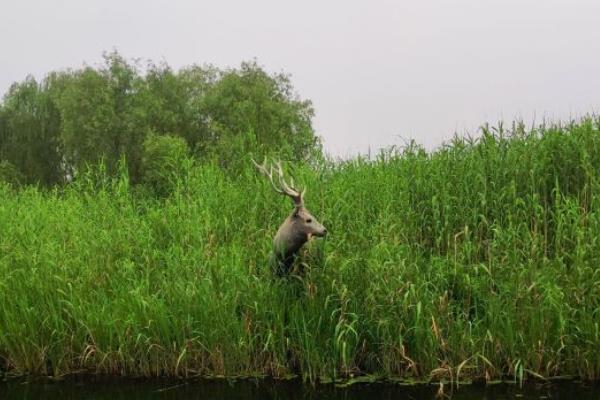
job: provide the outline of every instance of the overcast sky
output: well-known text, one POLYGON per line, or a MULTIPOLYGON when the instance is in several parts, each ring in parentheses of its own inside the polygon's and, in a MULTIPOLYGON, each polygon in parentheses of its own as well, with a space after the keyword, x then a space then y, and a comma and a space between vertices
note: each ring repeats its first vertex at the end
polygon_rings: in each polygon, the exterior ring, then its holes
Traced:
POLYGON ((482 122, 522 118, 526 120, 563 119, 599 110, 600 104, 600 0, 497 0, 331 1, 234 0, 209 2, 196 0, 143 1, 109 0, 0 0, 0 93, 4 94, 12 82, 24 79, 28 73, 39 79, 52 70, 101 62, 102 51, 116 49, 127 58, 162 60, 177 68, 195 63, 211 63, 220 67, 236 67, 241 61, 255 59, 270 72, 288 72, 301 97, 313 101, 316 112, 314 124, 329 153, 344 156, 391 144, 402 144, 404 139, 413 138, 430 149, 457 133, 475 133, 482 122))

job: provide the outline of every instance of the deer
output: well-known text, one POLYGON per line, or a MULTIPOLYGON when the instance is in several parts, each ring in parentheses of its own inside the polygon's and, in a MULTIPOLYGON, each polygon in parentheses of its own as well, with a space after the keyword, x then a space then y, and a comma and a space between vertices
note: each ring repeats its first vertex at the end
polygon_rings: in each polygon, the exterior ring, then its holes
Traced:
POLYGON ((303 199, 306 189, 299 191, 295 186, 292 178, 290 183, 286 182, 280 160, 267 167, 267 159, 260 165, 252 159, 253 164, 262 174, 266 176, 275 192, 288 197, 293 201, 294 208, 291 213, 280 226, 273 240, 273 249, 270 258, 269 264, 276 275, 280 277, 289 275, 292 270, 293 264, 299 251, 305 243, 309 241, 314 237, 325 237, 327 234, 327 229, 305 208, 303 199), (273 177, 276 172, 277 178, 273 177))

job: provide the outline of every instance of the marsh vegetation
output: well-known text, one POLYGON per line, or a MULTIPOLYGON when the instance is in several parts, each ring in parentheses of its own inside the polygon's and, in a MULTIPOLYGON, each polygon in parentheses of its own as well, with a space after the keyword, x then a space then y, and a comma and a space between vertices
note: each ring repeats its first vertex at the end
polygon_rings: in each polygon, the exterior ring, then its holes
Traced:
MULTIPOLYGON (((65 97, 57 103, 59 159, 51 176, 36 175, 35 156, 26 159, 4 157, 0 194, 0 368, 16 374, 59 374, 82 372, 129 376, 270 376, 282 378, 294 374, 310 380, 345 379, 367 374, 378 377, 458 380, 565 376, 600 379, 600 368, 600 120, 592 116, 579 121, 529 128, 517 123, 509 127, 483 128, 479 139, 458 138, 430 153, 413 143, 384 151, 375 157, 333 162, 320 154, 311 129, 286 145, 270 145, 263 135, 224 123, 207 125, 207 136, 196 139, 154 131, 127 151, 91 162, 106 149, 76 135, 79 128, 104 126, 97 120, 63 125, 72 117, 65 97), (276 280, 266 266, 274 233, 290 209, 289 201, 275 194, 250 162, 266 154, 279 156, 294 179, 308 189, 304 201, 330 232, 326 239, 308 244, 301 253, 303 274, 276 280), (90 159, 74 147, 78 143, 91 146, 90 159)), ((10 94, 2 107, 4 156, 18 150, 6 150, 16 121, 26 121, 26 108, 13 115, 10 94)))

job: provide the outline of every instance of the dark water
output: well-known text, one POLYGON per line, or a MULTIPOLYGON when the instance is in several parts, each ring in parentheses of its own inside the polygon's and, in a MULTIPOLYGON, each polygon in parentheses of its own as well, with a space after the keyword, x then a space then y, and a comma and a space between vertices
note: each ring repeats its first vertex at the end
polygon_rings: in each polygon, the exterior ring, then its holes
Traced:
MULTIPOLYGON (((389 384, 356 384, 346 388, 337 388, 331 385, 313 387, 295 382, 264 382, 240 381, 236 382, 218 381, 184 382, 151 381, 37 382, 11 381, 5 382, 0 381, 0 400, 23 400, 34 399, 63 400, 87 399, 100 400, 159 400, 185 400, 200 399, 204 400, 217 399, 237 400, 320 399, 326 400, 341 399, 350 400, 405 399, 411 400, 436 399, 439 385, 402 386, 389 384)), ((600 400, 600 387, 581 383, 562 383, 558 384, 530 384, 521 389, 518 385, 507 384, 464 386, 452 390, 446 385, 444 389, 444 396, 439 398, 461 400, 505 400, 509 399, 530 400, 548 399, 553 400, 600 400)))

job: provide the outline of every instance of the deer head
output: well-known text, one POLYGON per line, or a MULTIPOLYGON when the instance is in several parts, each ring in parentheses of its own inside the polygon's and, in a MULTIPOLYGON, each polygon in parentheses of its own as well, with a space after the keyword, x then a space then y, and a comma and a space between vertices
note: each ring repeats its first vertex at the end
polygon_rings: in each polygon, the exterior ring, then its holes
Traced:
POLYGON ((279 275, 290 272, 294 258, 302 246, 313 237, 323 237, 327 234, 327 230, 304 206, 303 198, 305 190, 301 191, 295 188, 293 179, 286 183, 280 161, 272 164, 268 168, 266 160, 260 165, 253 160, 252 161, 259 171, 267 177, 272 187, 276 192, 292 199, 294 206, 292 213, 286 218, 279 228, 273 241, 273 250, 272 259, 279 275))

